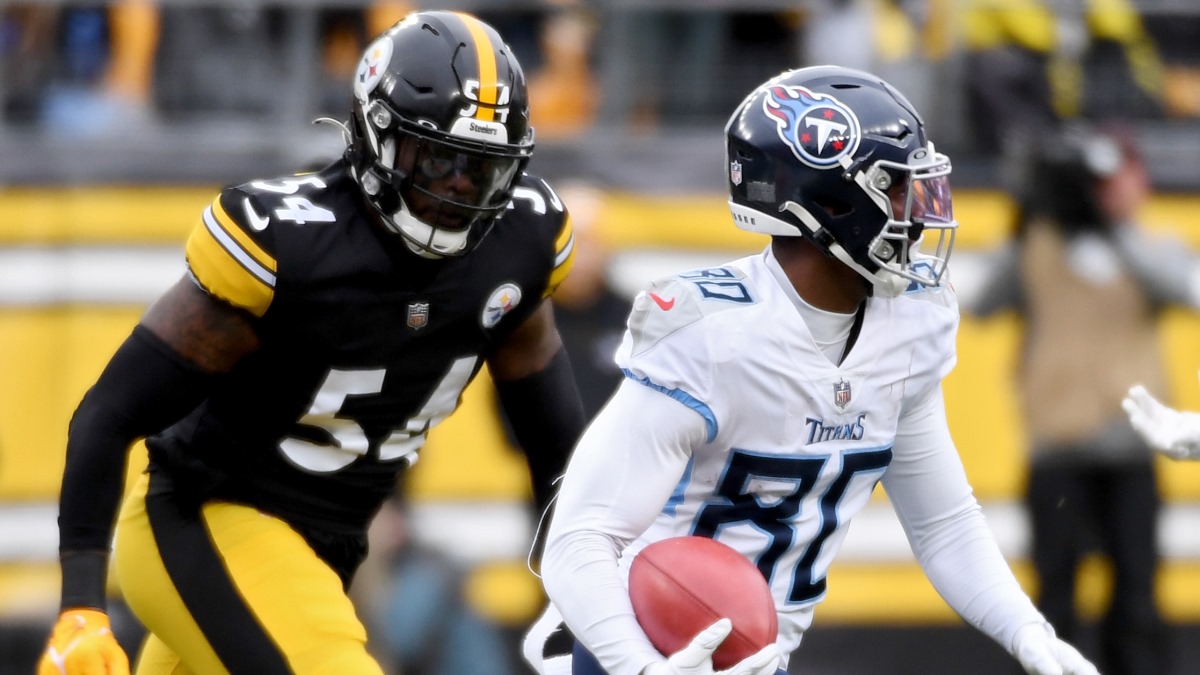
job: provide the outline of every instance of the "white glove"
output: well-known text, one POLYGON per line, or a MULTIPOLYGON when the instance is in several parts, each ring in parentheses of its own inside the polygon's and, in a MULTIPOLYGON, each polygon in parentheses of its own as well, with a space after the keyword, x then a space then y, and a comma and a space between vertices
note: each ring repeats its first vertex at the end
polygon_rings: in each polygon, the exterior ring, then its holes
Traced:
POLYGON ((1130 389, 1122 405, 1129 417, 1131 425, 1151 447, 1163 454, 1175 459, 1200 459, 1200 414, 1192 412, 1180 412, 1161 403, 1156 399, 1141 385, 1136 385, 1130 389))
POLYGON ((1052 627, 1048 624, 1026 624, 1018 630, 1014 638, 1013 654, 1029 675, 1099 675, 1098 670, 1072 646, 1056 637, 1052 627))
POLYGON ((732 631, 732 622, 728 619, 721 619, 702 631, 685 647, 668 658, 666 662, 653 663, 643 670, 642 675, 775 675, 779 669, 780 655, 777 648, 774 644, 766 646, 760 651, 725 670, 715 671, 712 661, 712 654, 732 631))

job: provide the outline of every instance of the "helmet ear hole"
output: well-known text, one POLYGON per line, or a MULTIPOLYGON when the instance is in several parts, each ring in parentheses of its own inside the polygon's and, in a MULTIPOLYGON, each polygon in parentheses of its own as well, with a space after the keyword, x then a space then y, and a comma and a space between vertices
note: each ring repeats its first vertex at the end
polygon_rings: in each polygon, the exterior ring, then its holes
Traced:
POLYGON ((852 205, 844 201, 827 196, 814 199, 815 204, 831 216, 838 217, 846 215, 850 213, 854 210, 852 205))

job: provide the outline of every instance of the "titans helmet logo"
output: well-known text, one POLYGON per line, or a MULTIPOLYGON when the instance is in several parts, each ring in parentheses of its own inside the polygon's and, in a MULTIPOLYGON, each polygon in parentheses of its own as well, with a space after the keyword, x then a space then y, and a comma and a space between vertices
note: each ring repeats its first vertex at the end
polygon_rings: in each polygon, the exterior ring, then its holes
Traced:
POLYGON ((768 88, 763 99, 763 111, 775 124, 780 139, 789 147, 796 158, 806 165, 818 169, 836 168, 843 157, 851 156, 857 150, 861 135, 860 123, 851 108, 831 96, 813 92, 801 86, 773 85, 768 88))

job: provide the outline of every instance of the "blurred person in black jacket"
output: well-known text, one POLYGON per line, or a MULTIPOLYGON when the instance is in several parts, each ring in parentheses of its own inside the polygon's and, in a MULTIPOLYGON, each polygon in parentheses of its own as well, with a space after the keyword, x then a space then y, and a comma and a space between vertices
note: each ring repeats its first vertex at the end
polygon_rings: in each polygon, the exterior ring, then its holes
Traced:
POLYGON ((566 184, 560 192, 564 200, 572 205, 572 214, 576 240, 576 259, 571 275, 561 284, 555 295, 555 315, 559 331, 570 354, 586 417, 590 419, 604 404, 623 378, 613 359, 625 329, 626 319, 631 307, 631 299, 618 292, 609 281, 611 255, 610 244, 603 235, 603 195, 599 189, 583 184, 566 184))
POLYGON ((1032 528, 1032 557, 1039 580, 1038 606, 1066 641, 1081 642, 1082 618, 1076 610, 1077 573, 1086 555, 1098 550, 1113 564, 1112 598, 1104 614, 1094 657, 1101 671, 1113 675, 1169 673, 1165 629, 1154 595, 1159 562, 1157 528, 1160 500, 1153 455, 1123 414, 1120 402, 1131 382, 1142 382, 1154 392, 1165 388, 1157 318, 1166 305, 1200 307, 1194 283, 1195 257, 1177 242, 1148 236, 1135 220, 1151 192, 1150 182, 1135 139, 1126 133, 1073 125, 1057 133, 1046 133, 1024 157, 1017 223, 1013 241, 993 257, 983 286, 959 293, 962 309, 983 317, 1005 310, 1016 311, 1023 320, 1017 384, 1030 459, 1026 497, 1032 528))

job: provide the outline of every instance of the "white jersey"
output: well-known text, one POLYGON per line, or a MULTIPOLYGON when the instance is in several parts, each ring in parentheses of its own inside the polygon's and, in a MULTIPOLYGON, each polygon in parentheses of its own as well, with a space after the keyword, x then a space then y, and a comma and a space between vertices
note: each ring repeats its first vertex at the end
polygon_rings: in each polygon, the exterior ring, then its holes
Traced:
MULTIPOLYGON (((667 537, 692 534, 712 537, 744 553, 768 578, 779 614, 779 646, 785 662, 812 621, 813 607, 824 597, 827 573, 854 515, 867 504, 875 484, 883 479, 922 564, 938 565, 937 555, 922 560, 929 540, 975 532, 984 525, 945 425, 939 382, 954 366, 958 313, 952 289, 921 288, 895 299, 869 298, 859 318, 858 338, 840 363, 833 363, 819 350, 798 308, 801 301, 769 251, 762 254, 657 281, 637 297, 616 361, 628 378, 585 435, 570 463, 548 539, 542 574, 551 599, 577 637, 611 673, 636 673, 657 656, 636 626, 623 585, 630 559, 646 544, 667 537), (887 473, 895 465, 899 470, 895 482, 887 473)), ((971 617, 974 608, 954 607, 996 639, 1006 640, 1014 614, 1022 623, 1041 619, 1015 583, 986 529, 978 572, 1002 578, 968 581, 962 605, 973 603, 980 585, 1002 585, 1003 616, 971 617)), ((955 574, 940 575, 926 567, 936 586, 955 606, 955 574)))

